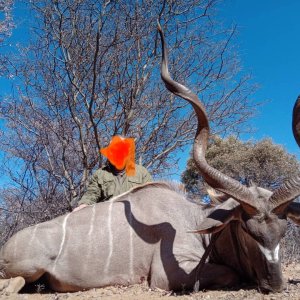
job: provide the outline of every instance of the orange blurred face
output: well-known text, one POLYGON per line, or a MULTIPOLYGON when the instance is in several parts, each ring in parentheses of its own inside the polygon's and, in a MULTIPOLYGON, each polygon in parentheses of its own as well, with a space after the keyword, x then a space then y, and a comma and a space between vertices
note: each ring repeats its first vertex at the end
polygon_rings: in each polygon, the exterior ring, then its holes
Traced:
POLYGON ((130 155, 130 148, 132 143, 134 143, 133 139, 128 139, 122 138, 118 136, 114 136, 111 141, 108 147, 104 148, 103 147, 100 151, 110 162, 113 165, 119 170, 123 170, 125 167, 130 155))

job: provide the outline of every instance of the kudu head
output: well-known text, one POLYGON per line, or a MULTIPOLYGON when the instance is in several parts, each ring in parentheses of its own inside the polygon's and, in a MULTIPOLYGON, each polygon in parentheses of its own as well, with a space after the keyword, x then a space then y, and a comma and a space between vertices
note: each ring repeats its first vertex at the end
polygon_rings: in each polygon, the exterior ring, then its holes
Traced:
MULTIPOLYGON (((260 288, 267 291, 281 291, 284 286, 281 269, 279 250, 279 244, 287 229, 287 217, 300 224, 300 203, 291 203, 300 193, 300 175, 288 180, 273 192, 257 187, 247 187, 210 166, 207 162, 205 156, 209 135, 209 122, 203 105, 196 95, 191 92, 188 88, 172 79, 169 74, 168 65, 167 51, 162 30, 159 24, 158 27, 162 43, 162 55, 161 76, 168 90, 189 102, 192 106, 196 114, 198 123, 193 150, 193 156, 198 169, 204 179, 213 189, 222 193, 222 197, 218 198, 223 201, 205 218, 196 232, 204 234, 216 233, 224 229, 234 221, 238 224, 237 239, 237 250, 241 259, 241 268, 252 280, 256 281, 260 288)), ((296 141, 300 142, 300 97, 294 106, 293 129, 296 141)))

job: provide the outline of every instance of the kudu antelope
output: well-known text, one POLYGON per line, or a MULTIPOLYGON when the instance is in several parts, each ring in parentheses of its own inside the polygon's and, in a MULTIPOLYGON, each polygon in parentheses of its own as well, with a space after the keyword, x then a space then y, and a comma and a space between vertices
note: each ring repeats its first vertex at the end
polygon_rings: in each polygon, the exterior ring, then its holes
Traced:
MULTIPOLYGON (((197 279, 201 288, 219 288, 237 284, 240 280, 257 284, 262 289, 269 291, 281 291, 284 287, 279 252, 279 244, 286 230, 288 217, 299 224, 300 204, 291 202, 300 194, 300 177, 292 178, 273 192, 257 187, 248 188, 210 166, 206 161, 205 154, 209 132, 208 120, 203 106, 197 97, 187 88, 171 79, 168 70, 167 52, 162 31, 159 26, 163 49, 161 75, 166 86, 171 92, 188 101, 194 109, 198 120, 198 127, 195 139, 193 154, 200 173, 211 187, 227 196, 218 199, 223 202, 214 207, 207 207, 189 200, 181 193, 176 192, 169 184, 157 182, 143 185, 104 203, 100 203, 37 225, 25 229, 12 236, 1 250, 0 257, 3 278, 22 276, 27 283, 34 282, 43 276, 54 291, 73 291, 119 284, 132 284, 147 280, 152 288, 156 287, 167 290, 192 289, 197 279), (216 240, 198 275, 199 264, 211 240, 216 240)), ((294 114, 294 128, 297 141, 299 139, 297 125, 299 110, 296 104, 294 114)))

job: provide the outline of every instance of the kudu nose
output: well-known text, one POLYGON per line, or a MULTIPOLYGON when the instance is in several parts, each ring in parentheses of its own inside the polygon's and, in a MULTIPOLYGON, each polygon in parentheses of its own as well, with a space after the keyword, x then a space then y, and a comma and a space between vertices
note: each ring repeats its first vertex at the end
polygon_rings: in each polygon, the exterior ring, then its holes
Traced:
POLYGON ((259 285, 259 291, 260 289, 263 293, 274 292, 280 292, 284 290, 287 286, 286 282, 281 281, 283 280, 277 280, 279 281, 267 282, 261 282, 259 285))

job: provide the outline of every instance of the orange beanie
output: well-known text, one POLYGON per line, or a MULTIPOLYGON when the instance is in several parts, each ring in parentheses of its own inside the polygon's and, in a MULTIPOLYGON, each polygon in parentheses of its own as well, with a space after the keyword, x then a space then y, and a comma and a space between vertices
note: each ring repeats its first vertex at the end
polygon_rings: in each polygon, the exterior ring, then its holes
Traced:
POLYGON ((119 170, 123 170, 125 168, 127 176, 135 176, 135 143, 133 138, 123 138, 119 136, 114 136, 111 141, 108 147, 103 148, 99 151, 103 155, 109 160, 111 164, 119 170))

